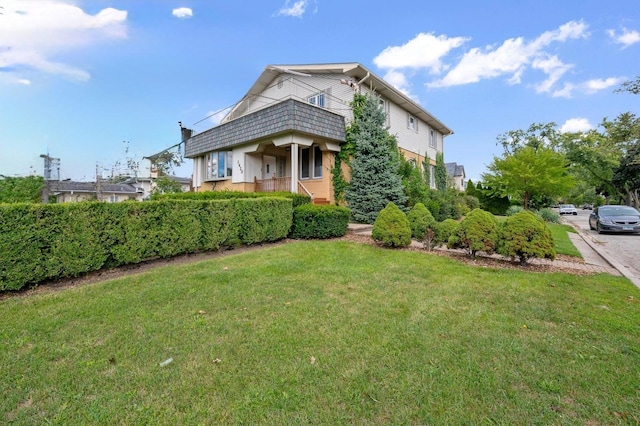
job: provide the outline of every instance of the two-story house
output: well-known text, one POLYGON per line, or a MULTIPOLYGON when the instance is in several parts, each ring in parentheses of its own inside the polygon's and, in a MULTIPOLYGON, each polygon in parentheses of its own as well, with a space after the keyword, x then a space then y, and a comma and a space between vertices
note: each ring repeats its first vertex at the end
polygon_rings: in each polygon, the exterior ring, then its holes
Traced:
POLYGON ((444 138, 454 132, 407 96, 358 63, 294 65, 267 66, 252 87, 222 120, 218 126, 194 135, 184 128, 185 156, 193 160, 193 186, 196 191, 218 190, 261 191, 287 191, 310 194, 314 199, 334 202, 331 174, 335 155, 345 141, 345 126, 354 118, 350 105, 355 92, 366 94, 373 93, 379 97, 380 106, 386 114, 386 123, 390 133, 396 136, 399 147, 405 158, 422 165, 425 157, 429 156, 431 167, 435 166, 436 153, 444 151, 444 138))

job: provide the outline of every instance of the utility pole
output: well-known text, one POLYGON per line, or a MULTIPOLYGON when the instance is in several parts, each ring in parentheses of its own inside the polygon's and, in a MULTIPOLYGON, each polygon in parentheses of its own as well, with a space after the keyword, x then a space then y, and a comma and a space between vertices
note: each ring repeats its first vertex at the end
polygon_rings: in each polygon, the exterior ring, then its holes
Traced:
POLYGON ((102 191, 101 184, 101 179, 99 171, 99 166, 96 162, 96 193, 97 201, 101 201, 102 200, 102 196, 101 191, 102 191))

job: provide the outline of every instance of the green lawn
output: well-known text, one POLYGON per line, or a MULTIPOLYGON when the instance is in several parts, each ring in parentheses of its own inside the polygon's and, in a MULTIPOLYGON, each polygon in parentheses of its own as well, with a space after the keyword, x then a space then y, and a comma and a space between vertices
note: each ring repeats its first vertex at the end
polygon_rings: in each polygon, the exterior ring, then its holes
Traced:
POLYGON ((564 224, 552 224, 548 223, 547 225, 551 231, 555 243, 555 247, 557 254, 561 254, 578 257, 582 257, 580 253, 573 244, 568 236, 568 233, 578 233, 572 226, 564 224))
POLYGON ((640 291, 624 278, 603 275, 580 277, 559 273, 549 274, 475 267, 425 252, 393 251, 345 241, 316 241, 282 244, 190 264, 165 267, 128 277, 47 294, 10 298, 0 302, 1 424, 277 424, 570 424, 581 425, 638 424, 640 418, 640 291), (174 361, 163 367, 159 364, 170 358, 174 361))

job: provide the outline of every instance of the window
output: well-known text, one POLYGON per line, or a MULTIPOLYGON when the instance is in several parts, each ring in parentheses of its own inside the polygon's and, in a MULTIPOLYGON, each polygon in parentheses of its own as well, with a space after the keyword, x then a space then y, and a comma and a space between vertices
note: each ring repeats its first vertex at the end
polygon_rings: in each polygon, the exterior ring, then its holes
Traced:
POLYGON ((430 129, 429 140, 429 146, 435 148, 436 146, 435 137, 435 133, 433 129, 430 129))
POLYGON ((429 165, 430 175, 430 186, 431 188, 435 188, 435 166, 433 165, 429 165))
POLYGON ((385 125, 388 126, 390 125, 389 110, 389 105, 387 101, 381 98, 379 98, 379 106, 385 115, 385 125))
POLYGON ((231 151, 220 151, 207 154, 205 158, 206 163, 205 176, 205 180, 216 180, 228 178, 232 176, 233 157, 231 151))
POLYGON ((409 114, 408 113, 407 124, 408 129, 418 132, 418 124, 417 120, 413 115, 409 114))
POLYGON ((300 148, 300 179, 318 178, 322 178, 322 152, 319 146, 314 146, 311 148, 300 148))
POLYGON ((320 93, 313 95, 308 98, 308 102, 313 105, 315 105, 320 107, 324 107, 325 105, 325 95, 322 91, 320 93))

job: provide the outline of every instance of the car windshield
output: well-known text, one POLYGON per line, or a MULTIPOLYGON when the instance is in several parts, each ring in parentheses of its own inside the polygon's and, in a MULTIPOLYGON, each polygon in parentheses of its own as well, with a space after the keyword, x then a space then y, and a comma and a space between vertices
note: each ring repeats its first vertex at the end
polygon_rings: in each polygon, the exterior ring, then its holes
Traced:
POLYGON ((611 207, 601 207, 599 210, 599 214, 602 216, 619 216, 636 215, 634 216, 640 215, 638 211, 631 207, 627 206, 615 206, 611 207))
POLYGON ((559 207, 563 208, 575 208, 574 205, 570 204, 564 204, 559 207))

